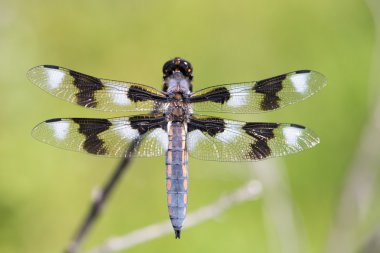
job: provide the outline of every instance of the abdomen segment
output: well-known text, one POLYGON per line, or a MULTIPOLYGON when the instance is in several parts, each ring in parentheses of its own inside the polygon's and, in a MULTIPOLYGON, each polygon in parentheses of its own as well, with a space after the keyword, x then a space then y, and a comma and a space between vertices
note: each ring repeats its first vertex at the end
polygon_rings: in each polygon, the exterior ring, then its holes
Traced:
POLYGON ((166 156, 166 176, 167 196, 167 200, 170 219, 175 232, 176 238, 180 238, 181 228, 186 215, 187 203, 188 179, 188 154, 186 148, 186 131, 184 125, 179 122, 172 122, 169 126, 168 133, 169 131, 169 144, 166 156))

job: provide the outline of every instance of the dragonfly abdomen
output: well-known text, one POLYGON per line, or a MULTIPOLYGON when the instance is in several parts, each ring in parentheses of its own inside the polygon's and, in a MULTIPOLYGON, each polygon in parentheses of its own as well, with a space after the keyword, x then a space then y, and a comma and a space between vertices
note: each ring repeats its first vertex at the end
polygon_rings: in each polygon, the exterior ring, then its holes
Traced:
POLYGON ((176 238, 180 238, 180 232, 186 215, 188 183, 188 154, 186 148, 186 131, 184 125, 180 122, 172 122, 169 126, 169 144, 166 156, 166 171, 167 193, 167 200, 170 219, 176 235, 176 238))

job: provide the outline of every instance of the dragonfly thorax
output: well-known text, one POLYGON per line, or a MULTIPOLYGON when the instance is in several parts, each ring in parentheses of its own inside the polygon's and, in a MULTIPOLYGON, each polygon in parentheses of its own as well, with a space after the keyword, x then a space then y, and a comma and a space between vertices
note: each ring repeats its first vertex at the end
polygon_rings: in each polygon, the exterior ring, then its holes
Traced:
POLYGON ((185 96, 187 96, 191 93, 191 89, 192 85, 190 80, 179 71, 174 71, 173 74, 164 79, 164 83, 163 90, 167 92, 170 96, 174 94, 175 93, 181 93, 185 96))
POLYGON ((173 100, 169 105, 167 109, 166 114, 168 121, 179 122, 187 122, 188 118, 191 114, 190 108, 188 104, 184 102, 173 100))

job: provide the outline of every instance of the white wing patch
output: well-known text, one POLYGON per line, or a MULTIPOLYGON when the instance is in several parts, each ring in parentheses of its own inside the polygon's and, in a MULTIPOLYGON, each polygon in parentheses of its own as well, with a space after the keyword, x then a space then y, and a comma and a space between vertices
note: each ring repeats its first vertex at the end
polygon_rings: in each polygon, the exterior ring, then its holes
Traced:
POLYGON ((187 149, 190 151, 195 149, 197 145, 200 141, 207 140, 207 138, 200 130, 196 129, 197 130, 192 131, 187 134, 187 149))
POLYGON ((310 74, 308 73, 299 73, 301 74, 296 74, 291 76, 290 78, 293 85, 295 89, 298 93, 304 93, 307 91, 308 87, 308 81, 310 74))
POLYGON ((67 136, 70 125, 70 122, 62 121, 50 125, 52 128, 54 132, 54 136, 59 140, 64 140, 66 137, 67 136))
POLYGON ((137 129, 133 129, 130 125, 124 125, 115 130, 123 139, 125 138, 131 140, 133 140, 139 137, 139 133, 137 129))
POLYGON ((122 106, 126 106, 131 105, 131 103, 130 99, 128 99, 127 95, 129 88, 127 87, 126 86, 124 90, 120 90, 118 86, 112 85, 112 83, 107 83, 103 84, 105 85, 109 88, 111 88, 115 91, 111 91, 110 94, 112 99, 114 103, 122 106), (116 90, 121 92, 115 92, 116 90))
POLYGON ((241 125, 236 124, 232 124, 227 121, 225 121, 226 125, 225 126, 225 130, 221 133, 217 133, 215 137, 216 138, 221 141, 225 143, 230 143, 242 136, 241 135, 240 130, 241 132, 241 125))
POLYGON ((159 140, 160 143, 162 147, 165 151, 168 149, 169 141, 168 135, 162 128, 158 128, 154 130, 149 134, 149 137, 153 137, 159 140))
POLYGON ((302 134, 303 130, 303 129, 293 127, 289 126, 284 128, 283 129, 283 136, 284 134, 286 144, 293 146, 297 145, 298 140, 302 134))
POLYGON ((48 86, 52 89, 55 89, 59 87, 63 80, 66 73, 58 69, 53 69, 45 68, 46 73, 47 77, 47 82, 48 86))
POLYGON ((248 91, 247 90, 247 86, 235 86, 234 85, 233 90, 230 91, 230 97, 228 100, 227 105, 231 107, 240 107, 248 104, 249 95, 250 95, 248 91))
POLYGON ((114 103, 120 105, 124 105, 126 106, 131 104, 131 102, 128 98, 126 94, 118 93, 113 92, 112 94, 111 92, 112 98, 114 103))

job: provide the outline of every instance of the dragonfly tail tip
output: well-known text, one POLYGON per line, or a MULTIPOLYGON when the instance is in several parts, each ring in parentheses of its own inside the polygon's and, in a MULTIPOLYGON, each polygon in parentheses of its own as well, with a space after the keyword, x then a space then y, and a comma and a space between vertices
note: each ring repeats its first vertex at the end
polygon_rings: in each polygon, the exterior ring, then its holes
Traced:
POLYGON ((180 239, 181 231, 182 230, 175 230, 175 237, 176 239, 180 239))

